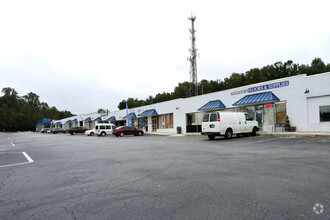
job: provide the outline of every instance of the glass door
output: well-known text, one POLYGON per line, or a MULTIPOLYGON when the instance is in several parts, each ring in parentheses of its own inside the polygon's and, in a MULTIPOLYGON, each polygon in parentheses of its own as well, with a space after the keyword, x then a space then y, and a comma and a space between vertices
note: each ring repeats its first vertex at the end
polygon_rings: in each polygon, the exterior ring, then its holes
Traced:
POLYGON ((263 120, 263 111, 261 110, 256 110, 256 120, 258 123, 259 130, 262 131, 263 129, 262 130, 263 120))
POLYGON ((158 117, 154 116, 152 118, 152 131, 155 132, 157 128, 157 118, 158 117))

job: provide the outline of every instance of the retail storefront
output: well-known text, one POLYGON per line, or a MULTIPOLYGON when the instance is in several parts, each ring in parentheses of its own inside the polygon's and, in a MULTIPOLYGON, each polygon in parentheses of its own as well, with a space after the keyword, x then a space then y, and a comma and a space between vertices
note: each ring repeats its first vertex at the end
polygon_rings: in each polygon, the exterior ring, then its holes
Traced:
MULTIPOLYGON (((298 131, 326 131, 330 132, 330 73, 324 73, 311 76, 301 75, 274 80, 222 91, 207 94, 188 98, 183 98, 136 108, 129 109, 129 117, 131 125, 142 129, 148 132, 178 132, 178 128, 182 129, 182 133, 193 132, 200 132, 202 123, 203 113, 210 111, 233 111, 248 112, 259 124, 260 131, 285 131, 287 126, 298 131)), ((126 125, 126 109, 111 112, 111 117, 102 119, 101 114, 94 114, 90 119, 101 117, 98 121, 103 122, 103 121, 110 122, 118 126, 126 125)), ((55 121, 62 124, 64 129, 71 127, 79 116, 77 116, 55 121)), ((83 117, 85 125, 91 122, 86 116, 83 117)))
POLYGON ((245 96, 233 104, 233 106, 238 106, 236 110, 239 112, 246 112, 250 114, 254 119, 254 120, 258 121, 259 131, 284 131, 286 115, 286 103, 280 100, 276 95, 271 92, 263 92, 259 93, 245 96))
POLYGON ((156 131, 157 129, 157 118, 158 114, 156 110, 157 109, 149 109, 142 112, 143 113, 138 114, 138 128, 142 129, 146 131, 150 131, 151 128, 151 131, 156 131), (150 129, 149 127, 150 125, 150 129))

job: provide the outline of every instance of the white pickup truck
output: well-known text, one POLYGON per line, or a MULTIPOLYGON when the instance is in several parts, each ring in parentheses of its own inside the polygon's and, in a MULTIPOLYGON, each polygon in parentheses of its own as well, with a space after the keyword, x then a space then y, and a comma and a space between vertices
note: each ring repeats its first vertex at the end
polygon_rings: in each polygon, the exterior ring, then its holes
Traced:
POLYGON ((203 119, 202 126, 202 130, 201 135, 208 135, 208 138, 212 140, 217 136, 225 136, 226 139, 230 139, 233 134, 239 135, 245 133, 250 133, 255 136, 258 129, 258 122, 254 120, 248 113, 242 112, 222 112, 219 111, 215 112, 205 113, 203 119))

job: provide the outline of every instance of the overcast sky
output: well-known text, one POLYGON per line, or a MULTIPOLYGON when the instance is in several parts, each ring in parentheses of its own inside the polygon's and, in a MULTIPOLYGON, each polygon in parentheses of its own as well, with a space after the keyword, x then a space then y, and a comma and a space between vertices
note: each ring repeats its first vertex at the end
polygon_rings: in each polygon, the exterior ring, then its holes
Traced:
POLYGON ((196 45, 199 55, 197 62, 198 80, 205 79, 210 80, 223 79, 235 72, 241 73, 255 67, 260 67, 280 61, 292 60, 300 64, 310 64, 315 57, 319 57, 326 63, 330 63, 330 4, 329 0, 292 1, 288 0, 264 1, 244 0, 222 1, 164 0, 88 1, 73 1, 69 0, 59 1, 30 1, 0 0, 0 88, 9 87, 15 88, 21 97, 30 91, 39 95, 41 101, 62 110, 68 110, 75 114, 95 112, 100 108, 116 110, 119 102, 130 97, 142 99, 164 92, 172 92, 179 82, 189 81, 189 58, 190 36, 189 30, 191 23, 187 18, 192 14, 196 16, 196 45))

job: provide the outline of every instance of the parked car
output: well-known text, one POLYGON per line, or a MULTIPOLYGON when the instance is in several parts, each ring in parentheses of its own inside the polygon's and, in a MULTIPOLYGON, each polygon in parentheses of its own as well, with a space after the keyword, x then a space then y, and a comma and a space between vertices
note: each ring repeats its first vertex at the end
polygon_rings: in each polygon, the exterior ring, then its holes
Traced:
POLYGON ((40 132, 43 133, 45 133, 51 129, 49 128, 42 128, 40 132))
POLYGON ((59 133, 64 133, 67 131, 61 128, 54 128, 49 131, 54 134, 59 133))
POLYGON ((87 130, 90 130, 85 127, 73 127, 67 130, 69 131, 66 131, 72 135, 76 135, 78 133, 83 133, 87 130))
POLYGON ((108 134, 113 134, 114 131, 117 127, 113 124, 96 124, 95 127, 95 131, 98 136, 104 136, 108 134))
POLYGON ((84 134, 84 135, 89 136, 94 136, 95 132, 95 127, 94 129, 90 129, 85 131, 84 134))
POLYGON ((143 130, 136 128, 135 128, 131 126, 122 126, 117 128, 116 128, 113 133, 115 135, 118 137, 120 136, 123 137, 125 135, 133 135, 138 136, 136 135, 140 136, 144 134, 143 130))
POLYGON ((222 112, 218 111, 204 114, 202 125, 202 130, 201 135, 208 135, 208 138, 212 140, 217 136, 225 136, 226 139, 230 139, 233 134, 239 135, 245 133, 250 133, 255 136, 258 129, 258 122, 254 120, 248 113, 240 112, 222 112))

